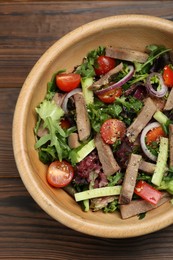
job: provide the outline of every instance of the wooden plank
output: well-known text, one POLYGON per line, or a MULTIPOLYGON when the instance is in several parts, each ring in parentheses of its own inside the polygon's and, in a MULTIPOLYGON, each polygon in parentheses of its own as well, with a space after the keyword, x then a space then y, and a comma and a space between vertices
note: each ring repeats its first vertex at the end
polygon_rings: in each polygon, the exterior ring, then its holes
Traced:
POLYGON ((172 19, 173 2, 169 1, 156 1, 150 1, 149 6, 147 1, 134 1, 130 2, 126 1, 89 1, 83 2, 75 1, 65 2, 67 1, 51 2, 35 2, 30 3, 13 1, 7 2, 2 1, 5 3, 0 2, 0 61, 0 87, 15 87, 20 88, 29 72, 35 63, 48 47, 49 47, 57 40, 70 31, 90 21, 108 16, 133 13, 154 15, 172 19))
POLYGON ((20 179, 14 179, 9 180, 7 179, 1 179, 0 194, 1 194, 0 207, 0 228, 1 232, 0 241, 1 248, 0 253, 0 259, 18 259, 26 260, 37 259, 45 260, 48 259, 70 259, 74 260, 78 259, 82 259, 86 260, 91 259, 127 259, 131 260, 138 259, 156 259, 160 260, 167 259, 171 259, 173 253, 172 240, 173 226, 152 234, 136 238, 124 239, 114 239, 98 238, 85 235, 70 229, 55 221, 44 212, 39 207, 28 194, 20 179))
POLYGON ((27 75, 32 67, 43 52, 57 40, 65 34, 83 24, 103 17, 120 14, 139 13, 160 16, 173 20, 173 1, 87 1, 83 2, 77 1, 72 1, 68 2, 64 1, 19 1, 0 1, 0 234, 0 259, 15 259, 19 260, 44 259, 58 259, 65 260, 69 259, 73 260, 82 259, 126 259, 133 260, 138 258, 146 260, 151 259, 155 260, 172 259, 173 251, 172 242, 173 226, 152 234, 136 238, 126 239, 111 239, 92 237, 72 230, 55 221, 44 212, 34 201, 24 186, 20 178, 14 161, 11 132, 13 115, 16 101, 21 87, 27 75))
POLYGON ((18 176, 18 172, 14 160, 12 144, 12 123, 14 110, 16 102, 20 89, 14 88, 0 88, 0 178, 3 177, 9 178, 18 176))

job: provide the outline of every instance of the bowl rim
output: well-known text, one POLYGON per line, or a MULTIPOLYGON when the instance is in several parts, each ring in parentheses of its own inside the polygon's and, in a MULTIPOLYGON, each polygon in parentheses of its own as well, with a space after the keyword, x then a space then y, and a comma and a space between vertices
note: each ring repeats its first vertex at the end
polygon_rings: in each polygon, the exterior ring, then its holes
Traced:
POLYGON ((72 214, 68 214, 58 207, 56 203, 50 195, 45 196, 43 187, 38 185, 36 181, 30 175, 32 168, 29 162, 30 161, 24 144, 26 144, 26 135, 24 126, 27 119, 27 108, 31 100, 32 94, 32 87, 36 86, 37 80, 32 78, 36 71, 40 76, 44 71, 44 66, 50 64, 53 59, 55 53, 61 53, 66 48, 84 36, 89 36, 92 28, 92 35, 93 33, 93 24, 94 26, 94 32, 97 32, 113 26, 129 26, 129 23, 134 26, 137 22, 139 26, 143 24, 151 28, 160 28, 170 32, 173 28, 173 22, 163 18, 148 15, 130 14, 126 15, 119 15, 111 16, 95 20, 81 26, 68 33, 55 42, 52 46, 48 48, 44 54, 39 59, 29 73, 22 87, 15 107, 12 130, 12 142, 15 161, 21 178, 27 190, 39 206, 50 216, 64 225, 79 232, 94 236, 112 238, 121 238, 134 237, 143 235, 154 232, 173 224, 173 212, 167 212, 159 218, 140 224, 136 227, 127 225, 124 225, 128 232, 121 231, 121 226, 110 226, 104 225, 101 229, 99 225, 91 223, 91 221, 84 221, 80 216, 76 216, 72 214), (25 108, 21 110, 20 103, 25 104, 25 108), (150 226, 150 230, 146 227, 150 226), (20 120, 18 119, 20 114, 20 120), (51 207, 51 212, 49 211, 51 207))

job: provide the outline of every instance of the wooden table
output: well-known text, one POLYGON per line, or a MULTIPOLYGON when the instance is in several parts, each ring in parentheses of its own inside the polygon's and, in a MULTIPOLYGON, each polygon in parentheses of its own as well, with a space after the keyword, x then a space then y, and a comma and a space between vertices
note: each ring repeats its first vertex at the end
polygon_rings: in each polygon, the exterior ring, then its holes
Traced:
POLYGON ((13 114, 16 102, 19 92, 26 77, 32 67, 45 50, 63 35, 81 25, 92 20, 108 16, 133 13, 154 15, 173 20, 173 1, 125 1, 115 2, 103 1, 78 2, 74 1, 68 2, 61 1, 57 2, 11 1, 0 1, 0 259, 42 259, 110 259, 173 259, 173 225, 155 233, 136 238, 126 239, 107 239, 94 237, 79 233, 66 227, 55 221, 50 217, 39 207, 28 193, 21 180, 14 161, 11 135, 13 114))

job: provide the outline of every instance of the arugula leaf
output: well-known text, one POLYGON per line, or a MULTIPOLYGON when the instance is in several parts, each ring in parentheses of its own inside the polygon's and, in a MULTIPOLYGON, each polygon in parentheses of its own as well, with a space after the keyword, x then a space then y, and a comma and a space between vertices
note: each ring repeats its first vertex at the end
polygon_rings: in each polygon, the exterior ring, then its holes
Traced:
POLYGON ((54 147, 49 147, 45 148, 42 148, 38 150, 39 157, 40 161, 44 163, 45 164, 47 164, 55 160, 56 158, 56 152, 54 147))
POLYGON ((141 110, 143 106, 143 102, 134 97, 131 96, 127 97, 122 96, 118 98, 117 98, 115 102, 115 103, 122 104, 129 112, 133 112, 137 113, 141 110))
POLYGON ((57 91, 56 79, 56 75, 57 75, 66 71, 65 69, 61 70, 57 71, 59 72, 54 73, 51 79, 48 83, 47 86, 48 86, 47 93, 45 99, 50 100, 52 100, 53 97, 57 91))
POLYGON ((136 114, 140 111, 143 106, 143 102, 131 96, 127 97, 121 97, 116 99, 114 103, 110 104, 106 104, 95 98, 94 103, 88 105, 88 113, 92 127, 95 132, 99 132, 100 128, 104 121, 111 118, 116 118, 123 121, 128 125, 130 124, 136 114), (124 114, 124 110, 125 108, 126 112, 124 114), (127 111, 129 114, 129 116, 127 116, 127 111))
POLYGON ((149 53, 149 56, 146 62, 143 64, 136 62, 134 63, 135 65, 136 72, 140 72, 140 74, 144 74, 149 72, 149 70, 153 64, 155 60, 165 53, 170 51, 172 49, 168 49, 164 47, 166 46, 154 45, 148 45, 146 48, 149 53))
POLYGON ((67 130, 63 130, 60 125, 60 120, 63 115, 64 115, 64 111, 59 107, 57 106, 53 100, 51 101, 45 99, 36 109, 36 111, 39 117, 38 121, 40 122, 40 117, 43 123, 43 127, 47 129, 48 130, 48 134, 44 136, 39 139, 38 140, 35 145, 35 149, 39 149, 39 154, 40 160, 42 160, 45 164, 56 159, 54 158, 58 158, 61 162, 63 160, 61 159, 68 157, 68 154, 71 149, 70 148, 67 143, 67 138, 69 134, 75 131, 77 127, 72 127, 67 130))
POLYGON ((118 201, 116 198, 114 201, 110 202, 107 206, 103 208, 103 212, 106 213, 112 213, 118 209, 119 207, 118 201))
POLYGON ((48 134, 43 136, 36 142, 35 147, 35 149, 37 149, 44 145, 45 144, 49 141, 51 137, 50 138, 50 134, 48 134))
POLYGON ((107 177, 108 181, 109 181, 108 186, 115 186, 118 182, 120 180, 123 178, 123 174, 121 173, 116 173, 115 175, 109 176, 107 177))
POLYGON ((88 53, 83 62, 80 66, 77 67, 76 72, 77 73, 81 75, 81 77, 85 78, 86 77, 88 78, 93 77, 95 76, 95 72, 94 67, 97 67, 96 59, 101 55, 104 55, 105 51, 105 47, 99 46, 96 50, 92 50, 92 51, 88 53))
POLYGON ((99 132, 100 128, 104 121, 110 118, 113 118, 122 119, 121 115, 120 115, 122 111, 122 107, 116 103, 110 104, 109 105, 102 102, 97 99, 95 99, 94 103, 88 105, 88 112, 91 124, 95 132, 99 132))

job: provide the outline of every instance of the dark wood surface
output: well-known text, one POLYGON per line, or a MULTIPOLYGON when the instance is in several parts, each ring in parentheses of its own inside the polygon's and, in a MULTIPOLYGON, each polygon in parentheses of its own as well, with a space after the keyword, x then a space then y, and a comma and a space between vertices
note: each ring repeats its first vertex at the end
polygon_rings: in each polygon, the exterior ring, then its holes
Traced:
POLYGON ((153 259, 173 259, 173 225, 155 233, 136 238, 124 239, 108 239, 89 236, 70 229, 55 221, 44 212, 34 201, 25 188, 19 176, 13 156, 11 131, 13 115, 16 101, 24 80, 32 67, 44 51, 63 35, 81 25, 92 20, 112 15, 133 13, 154 15, 173 20, 173 1, 118 1, 111 2, 107 1, 103 2, 99 1, 81 2, 73 1, 69 2, 61 1, 57 2, 13 1, 0 1, 0 259, 72 259, 153 259))

